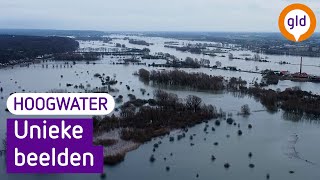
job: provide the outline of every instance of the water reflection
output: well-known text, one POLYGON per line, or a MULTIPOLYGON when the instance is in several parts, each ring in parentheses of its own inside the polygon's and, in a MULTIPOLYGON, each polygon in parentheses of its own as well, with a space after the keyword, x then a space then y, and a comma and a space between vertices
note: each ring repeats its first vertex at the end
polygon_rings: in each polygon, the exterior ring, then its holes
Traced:
POLYGON ((320 123, 319 118, 320 120, 320 117, 315 115, 307 115, 303 113, 287 112, 283 112, 283 116, 282 116, 284 120, 295 122, 301 122, 314 124, 318 124, 320 123))

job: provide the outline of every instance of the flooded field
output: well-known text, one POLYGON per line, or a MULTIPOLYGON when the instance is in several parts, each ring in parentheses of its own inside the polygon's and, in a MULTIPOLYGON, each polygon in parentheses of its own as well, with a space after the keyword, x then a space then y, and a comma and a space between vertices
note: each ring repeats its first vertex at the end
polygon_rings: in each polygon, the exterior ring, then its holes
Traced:
MULTIPOLYGON (((213 105, 231 115, 240 126, 228 125, 223 119, 220 126, 216 126, 214 121, 197 125, 189 130, 186 134, 186 138, 169 142, 169 136, 157 138, 141 146, 136 150, 128 153, 124 162, 114 167, 105 166, 106 178, 111 180, 122 179, 166 179, 170 180, 181 179, 226 179, 230 180, 243 179, 289 179, 293 180, 310 179, 319 179, 320 145, 317 140, 320 135, 320 125, 317 120, 298 118, 280 111, 271 113, 259 102, 253 98, 246 96, 239 96, 229 93, 216 93, 170 89, 165 90, 177 94, 181 99, 191 94, 202 98, 204 103, 213 105), (237 114, 243 104, 248 104, 252 112, 250 116, 244 117, 237 114), (161 140, 161 146, 153 153, 153 145, 161 140), (153 154, 156 162, 151 163, 148 158, 153 154), (244 133, 240 137, 237 133, 239 129, 244 133), (223 166, 227 163, 231 166, 227 169, 223 166), (250 123, 254 127, 251 129, 247 128, 250 123), (208 125, 208 133, 203 132, 208 125), (216 131, 211 131, 213 126, 216 131), (216 160, 211 160, 213 155, 216 160), (188 138, 195 135, 193 139, 188 138)), ((1 139, 5 137, 6 127, 6 119, 13 116, 5 110, 7 97, 14 92, 45 92, 61 90, 72 92, 84 92, 84 89, 76 89, 73 85, 82 85, 90 91, 96 87, 101 87, 101 79, 93 77, 95 73, 104 74, 121 82, 111 87, 119 91, 109 93, 115 96, 123 95, 125 102, 129 99, 127 95, 130 93, 141 99, 148 99, 153 97, 153 91, 158 88, 141 82, 138 77, 133 75, 141 68, 149 70, 159 70, 164 68, 155 68, 144 65, 114 65, 113 62, 118 62, 116 57, 105 56, 103 59, 89 64, 85 62, 78 62, 74 65, 66 64, 62 61, 50 61, 23 67, 16 66, 0 69, 0 85, 4 90, 0 95, 0 115, 1 119, 0 126, 0 135, 1 139), (146 94, 142 95, 140 88, 146 89, 146 94), (130 85, 131 91, 127 90, 126 85, 130 85), (73 84, 67 88, 67 84, 73 84)), ((291 56, 261 55, 263 57, 267 56, 269 62, 259 62, 239 60, 230 60, 226 57, 216 57, 180 52, 173 49, 164 47, 164 42, 175 41, 180 44, 193 43, 199 43, 194 42, 162 38, 138 37, 129 38, 141 39, 154 44, 147 47, 153 53, 160 52, 172 54, 180 58, 192 57, 209 59, 213 66, 218 60, 225 66, 236 66, 241 69, 251 71, 269 69, 282 71, 299 72, 300 58, 291 56), (292 64, 280 65, 276 63, 282 61, 286 61, 292 64)), ((5 173, 5 159, 2 155, 0 168, 1 180, 13 180, 26 179, 30 180, 51 179, 60 179, 64 180, 75 178, 80 180, 95 179, 100 179, 100 175, 84 175, 80 174, 68 175, 9 175, 5 173)), ((201 72, 212 75, 218 75, 226 77, 240 77, 249 82, 262 79, 261 74, 218 70, 214 70, 207 68, 183 69, 188 72, 201 72)), ((302 82, 280 81, 278 85, 269 86, 269 88, 282 90, 297 86, 306 91, 311 91, 316 94, 320 94, 320 84, 302 82)), ((99 42, 81 42, 81 48, 90 47, 94 48, 105 47, 113 48, 115 43, 124 44, 128 47, 141 49, 147 46, 129 44, 127 40, 123 40, 123 36, 117 35, 115 40, 110 44, 99 42)), ((319 58, 309 58, 305 57, 303 71, 315 75, 320 75, 319 58)), ((254 53, 247 51, 232 51, 235 57, 245 53, 253 56, 254 53)), ((164 63, 164 60, 141 60, 147 64, 158 63, 164 63)), ((176 137, 178 130, 169 135, 176 137)))
MULTIPOLYGON (((260 62, 240 60, 235 59, 233 60, 229 60, 228 53, 221 54, 217 53, 217 55, 224 55, 227 57, 220 57, 218 56, 214 57, 203 55, 194 54, 187 52, 176 51, 175 49, 169 48, 165 48, 164 45, 165 42, 178 42, 180 46, 190 44, 203 43, 207 43, 209 44, 213 42, 197 41, 190 41, 171 39, 156 37, 145 37, 129 36, 130 38, 135 39, 139 39, 144 40, 149 43, 153 43, 154 44, 146 47, 150 49, 151 53, 162 52, 172 54, 180 58, 184 58, 189 57, 201 59, 202 58, 209 59, 211 62, 211 66, 216 64, 214 63, 219 60, 222 64, 222 66, 235 66, 242 70, 250 70, 255 71, 257 65, 259 70, 271 69, 280 71, 299 72, 300 61, 300 57, 296 56, 292 56, 270 55, 260 54, 261 57, 267 57, 268 62, 260 62), (281 61, 291 62, 289 64, 285 64, 281 65, 277 64, 281 61)), ((320 65, 319 58, 305 57, 303 59, 303 72, 316 75, 320 75, 319 68, 320 70, 320 65)), ((236 57, 244 58, 245 57, 253 57, 254 53, 249 51, 231 51, 230 52, 236 57)), ((128 47, 143 48, 147 46, 142 46, 130 44, 127 40, 120 39, 114 41, 125 45, 128 47)), ((114 36, 121 38, 127 36, 114 36)))

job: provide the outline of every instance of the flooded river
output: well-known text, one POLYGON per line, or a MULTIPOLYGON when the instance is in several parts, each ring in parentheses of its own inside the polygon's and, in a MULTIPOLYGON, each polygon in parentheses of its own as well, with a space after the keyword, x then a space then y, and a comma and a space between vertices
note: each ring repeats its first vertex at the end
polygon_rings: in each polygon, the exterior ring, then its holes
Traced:
MULTIPOLYGON (((231 180, 246 179, 250 180, 263 179, 269 174, 271 179, 284 180, 282 179, 299 180, 304 179, 309 180, 320 179, 320 155, 320 144, 318 140, 320 133, 320 125, 317 120, 298 119, 281 111, 274 113, 270 113, 258 102, 253 98, 245 96, 241 97, 230 94, 219 94, 172 89, 166 89, 182 98, 191 94, 201 97, 204 103, 213 105, 230 114, 241 127, 228 125, 224 120, 218 128, 213 121, 209 121, 208 133, 204 133, 205 123, 201 124, 189 129, 185 138, 179 141, 169 142, 169 136, 161 137, 143 145, 136 150, 128 153, 124 162, 114 167, 105 167, 107 179, 111 180, 138 179, 165 179, 169 180, 184 179, 224 179, 231 180), (249 104, 252 114, 247 117, 237 115, 243 104, 249 104), (159 141, 163 142, 156 151, 152 153, 153 145, 159 141), (148 160, 153 153, 156 160, 153 164, 148 160), (241 128, 243 136, 238 136, 237 132, 241 128), (224 168, 225 163, 231 164, 229 169, 224 168), (210 160, 212 155, 216 157, 215 161, 210 160), (197 134, 191 141, 189 136, 197 134), (249 168, 249 164, 254 164, 255 168, 249 168), (252 124, 253 128, 249 129, 247 124, 252 124), (248 157, 249 152, 253 153, 252 158, 248 157), (216 131, 210 131, 213 126, 216 131), (168 165, 170 170, 166 171, 168 165), (218 141, 218 145, 213 144, 218 141)), ((82 84, 89 89, 102 86, 99 78, 94 78, 95 73, 103 73, 124 83, 122 85, 118 84, 113 87, 120 91, 109 93, 115 96, 124 95, 124 102, 128 100, 127 94, 131 93, 140 98, 153 98, 152 93, 157 87, 150 86, 143 83, 133 73, 142 68, 150 70, 160 69, 141 65, 113 65, 117 58, 105 57, 94 64, 78 63, 74 65, 66 65, 62 62, 44 62, 26 67, 18 67, 0 69, 0 87, 4 87, 4 92, 0 94, 0 114, 1 118, 0 127, 0 137, 4 139, 6 130, 6 119, 13 116, 5 110, 6 99, 12 92, 47 92, 55 89, 66 90, 70 92, 77 92, 82 90, 66 86, 67 82, 76 85, 82 84), (142 95, 140 88, 146 89, 146 94, 142 95), (134 92, 127 90, 126 85, 129 85, 134 92)), ((299 72, 299 65, 280 65, 275 62, 286 61, 296 64, 300 63, 300 57, 267 55, 261 57, 268 56, 269 63, 238 60, 230 60, 226 57, 212 57, 181 52, 163 47, 165 41, 176 41, 180 43, 196 43, 162 38, 135 37, 154 44, 148 47, 152 53, 159 52, 169 53, 181 58, 189 57, 210 59, 212 66, 217 61, 221 62, 223 66, 235 66, 244 70, 255 70, 257 65, 260 70, 266 69, 285 70, 292 72, 299 72)), ((63 180, 76 179, 81 180, 100 179, 100 175, 66 174, 46 175, 9 175, 5 173, 5 159, 2 155, 0 159, 0 168, 1 180, 39 180, 43 179, 50 180, 59 179, 63 180)), ((189 72, 202 72, 213 75, 221 75, 227 77, 241 77, 249 82, 256 78, 261 79, 261 75, 252 73, 212 70, 205 68, 198 69, 183 69, 189 72)), ((288 81, 281 81, 278 85, 268 87, 274 89, 282 89, 297 86, 304 90, 320 93, 320 84, 310 83, 300 83, 288 81)), ((304 65, 303 70, 311 74, 320 75, 319 58, 304 58, 304 65)), ((81 47, 103 47, 103 42, 81 42, 81 47)), ((111 42, 124 44, 128 47, 143 48, 146 46, 133 45, 122 39, 118 39, 111 42)), ((232 53, 236 56, 243 53, 254 53, 243 51, 236 51, 232 53)), ((156 60, 142 60, 148 64, 160 61, 156 60)), ((179 132, 171 132, 171 136, 176 136, 179 132)), ((111 43, 105 46, 113 46, 111 43)))

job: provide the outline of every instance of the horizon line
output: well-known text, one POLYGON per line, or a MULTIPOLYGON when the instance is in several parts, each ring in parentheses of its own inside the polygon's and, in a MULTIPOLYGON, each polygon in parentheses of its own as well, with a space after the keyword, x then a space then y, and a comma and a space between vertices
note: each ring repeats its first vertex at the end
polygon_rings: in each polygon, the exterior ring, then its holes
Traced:
POLYGON ((85 29, 64 29, 46 28, 0 28, 0 30, 26 30, 33 31, 37 30, 46 31, 87 31, 106 32, 188 32, 192 33, 193 32, 212 33, 253 33, 280 33, 280 31, 226 31, 220 31, 222 30, 217 31, 211 30, 213 31, 207 30, 103 30, 85 29))

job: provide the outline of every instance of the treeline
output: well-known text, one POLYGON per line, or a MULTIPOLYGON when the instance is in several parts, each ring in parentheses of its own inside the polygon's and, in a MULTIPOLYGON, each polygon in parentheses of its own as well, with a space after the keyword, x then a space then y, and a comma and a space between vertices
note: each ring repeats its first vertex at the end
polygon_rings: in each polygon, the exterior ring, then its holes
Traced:
POLYGON ((4 35, 0 35, 0 63, 4 64, 10 62, 8 61, 17 60, 33 59, 42 55, 58 53, 62 53, 75 51, 79 46, 78 42, 70 38, 62 37, 49 37, 27 36, 20 36, 4 35))
POLYGON ((259 99, 262 104, 270 111, 276 111, 280 108, 286 112, 303 115, 304 114, 308 116, 313 116, 320 117, 320 96, 310 93, 311 92, 302 91, 298 89, 293 89, 289 88, 281 92, 268 89, 263 89, 259 87, 253 88, 248 88, 245 93, 251 95, 259 99))
POLYGON ((59 60, 74 61, 78 61, 87 60, 91 61, 92 60, 98 60, 99 58, 97 53, 80 53, 69 52, 65 53, 57 53, 53 55, 54 60, 59 60))
POLYGON ((164 47, 169 48, 173 48, 177 50, 177 51, 188 52, 195 54, 201 54, 202 50, 206 48, 199 47, 185 46, 182 47, 169 45, 164 45, 164 47))
POLYGON ((147 42, 143 40, 139 40, 131 39, 129 41, 130 44, 141 45, 148 46, 153 44, 147 42))
POLYGON ((58 36, 63 37, 72 36, 76 38, 81 37, 100 37, 110 34, 102 31, 84 30, 60 30, 40 29, 0 29, 0 34, 11 35, 15 35, 34 36, 44 36, 42 37, 51 36, 58 36))
POLYGON ((185 87, 198 90, 206 90, 219 91, 227 89, 233 90, 233 89, 237 90, 245 87, 247 82, 239 78, 232 78, 228 81, 223 78, 224 77, 218 76, 214 76, 203 73, 188 73, 184 71, 177 70, 169 71, 152 71, 150 72, 142 68, 139 72, 139 76, 142 80, 147 81, 151 81, 155 84, 173 86, 178 86, 185 87))
POLYGON ((175 70, 173 71, 155 71, 139 70, 139 76, 142 80, 156 84, 163 85, 174 86, 178 86, 200 90, 217 91, 217 90, 230 92, 253 96, 259 100, 269 111, 276 111, 280 108, 286 112, 316 116, 320 116, 320 96, 313 94, 309 92, 302 91, 299 89, 287 89, 281 92, 269 89, 264 89, 256 84, 256 87, 247 87, 247 82, 242 80, 241 78, 231 78, 227 80, 222 77, 218 76, 213 76, 202 73, 188 73, 184 71, 175 70))
POLYGON ((170 132, 170 130, 180 128, 186 128, 210 119, 219 117, 220 115, 214 106, 203 104, 201 98, 191 95, 184 99, 179 99, 177 95, 160 90, 155 90, 154 95, 154 99, 145 100, 132 98, 132 99, 124 104, 121 108, 120 116, 118 117, 114 116, 94 117, 94 128, 95 132, 109 131, 118 128, 122 128, 121 138, 125 140, 131 140, 137 142, 145 142, 150 140, 154 137, 160 136, 170 132))
POLYGON ((79 36, 81 37, 76 37, 75 36, 76 40, 89 41, 104 41, 102 42, 107 43, 113 40, 111 39, 113 38, 108 37, 98 36, 79 36))
POLYGON ((262 48, 263 53, 268 54, 284 55, 299 56, 316 57, 320 57, 320 51, 310 51, 312 50, 304 51, 297 51, 296 49, 280 48, 274 48, 264 49, 262 48))
POLYGON ((195 59, 188 57, 183 61, 176 58, 170 59, 168 58, 166 63, 164 64, 154 64, 156 63, 149 64, 149 66, 156 67, 165 67, 182 68, 200 68, 201 66, 205 66, 207 65, 201 64, 202 62, 203 61, 199 62, 198 59, 195 59))

